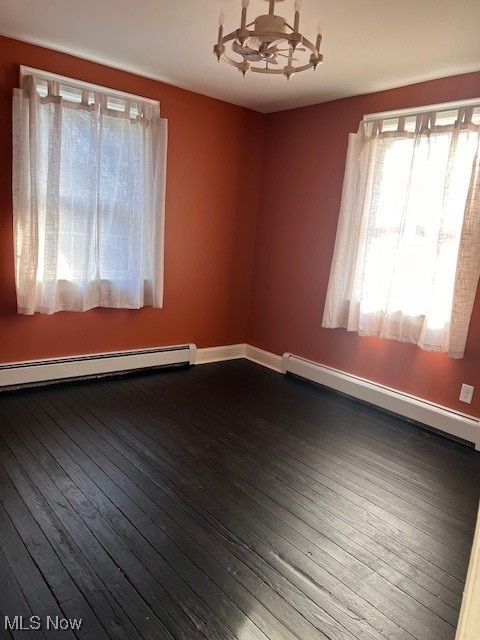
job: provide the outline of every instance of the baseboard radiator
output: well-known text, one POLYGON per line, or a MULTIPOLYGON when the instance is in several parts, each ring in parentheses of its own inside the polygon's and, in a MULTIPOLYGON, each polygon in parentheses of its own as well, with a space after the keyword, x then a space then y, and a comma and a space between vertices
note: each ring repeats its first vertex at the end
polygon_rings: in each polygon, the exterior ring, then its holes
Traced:
POLYGON ((290 373, 346 394, 423 424, 472 444, 480 451, 480 421, 477 417, 467 415, 376 383, 302 358, 286 352, 283 357, 283 369, 286 373, 290 373))
POLYGON ((30 386, 77 378, 99 377, 137 370, 193 363, 195 358, 196 347, 192 344, 165 347, 113 352, 32 361, 18 362, 0 365, 0 389, 13 389, 25 386, 30 386))

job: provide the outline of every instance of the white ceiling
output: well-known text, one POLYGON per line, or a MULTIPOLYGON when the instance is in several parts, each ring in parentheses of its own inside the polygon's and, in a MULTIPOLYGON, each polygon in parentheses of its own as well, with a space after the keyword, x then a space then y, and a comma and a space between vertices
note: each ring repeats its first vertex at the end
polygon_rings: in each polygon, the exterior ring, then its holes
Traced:
MULTIPOLYGON (((226 14, 226 33, 238 27, 241 0, 65 0, 0 0, 0 34, 39 44, 154 78, 201 93, 264 112, 270 112, 395 87, 444 76, 480 70, 480 0, 330 0, 303 0, 300 29, 307 38, 315 40, 317 23, 321 20, 326 27, 322 48, 325 61, 315 72, 309 70, 294 77, 289 84, 283 77, 249 74, 244 80, 238 71, 223 62, 218 63, 211 50, 217 35, 217 17, 222 7, 226 14)), ((269 9, 263 0, 250 0, 249 19, 269 9)), ((287 0, 277 6, 276 12, 292 20, 293 0, 287 0)))

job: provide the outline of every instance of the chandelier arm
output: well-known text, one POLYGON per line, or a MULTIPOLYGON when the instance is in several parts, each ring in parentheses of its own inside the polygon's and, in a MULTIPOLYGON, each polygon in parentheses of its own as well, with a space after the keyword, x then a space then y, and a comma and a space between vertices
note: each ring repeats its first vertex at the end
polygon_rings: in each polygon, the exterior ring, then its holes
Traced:
MULTIPOLYGON (((248 37, 263 36, 267 37, 272 38, 272 41, 283 40, 288 41, 287 34, 280 32, 265 32, 257 31, 253 30, 248 32, 249 33, 248 37)), ((313 43, 303 36, 300 39, 299 44, 300 44, 308 48, 312 53, 317 54, 319 53, 316 47, 313 43)), ((228 42, 237 38, 237 30, 222 37, 218 44, 225 44, 228 42)))
MULTIPOLYGON (((235 67, 239 69, 241 69, 243 64, 245 64, 243 62, 239 62, 235 60, 226 54, 223 54, 221 57, 222 60, 235 67)), ((251 66, 249 70, 252 70, 251 66)))
MULTIPOLYGON (((266 37, 271 38, 272 41, 282 40, 289 41, 289 34, 284 32, 276 31, 269 31, 269 32, 253 30, 245 30, 249 34, 245 37, 266 37)), ((230 41, 238 38, 240 30, 236 30, 222 37, 218 44, 225 44, 230 41)), ((302 38, 300 38, 299 43, 302 43, 302 38)), ((310 43, 308 43, 312 46, 315 46, 310 43)), ((306 42, 309 42, 307 39, 306 42)))
POLYGON ((306 38, 302 36, 301 41, 301 45, 305 46, 307 48, 315 55, 323 59, 323 57, 319 52, 319 51, 315 45, 310 41, 306 38))
MULTIPOLYGON (((249 71, 256 73, 265 73, 281 75, 284 73, 286 66, 277 69, 258 67, 250 66, 249 71)), ((235 67, 241 69, 243 63, 238 62, 228 56, 225 53, 222 57, 222 60, 235 67)), ((298 67, 292 67, 295 73, 301 72, 309 69, 313 67, 315 63, 308 63, 298 67)))
MULTIPOLYGON (((281 68, 276 69, 268 68, 268 69, 261 67, 253 67, 253 65, 250 69, 251 72, 257 73, 261 73, 265 74, 265 73, 281 75, 285 75, 286 66, 281 68)), ((296 73, 304 71, 314 67, 314 63, 308 63, 299 67, 293 68, 294 72, 296 73)))
MULTIPOLYGON (((266 68, 260 67, 255 67, 250 64, 249 71, 256 73, 266 73, 280 75, 284 74, 287 64, 284 67, 273 69, 270 67, 266 68)), ((293 73, 298 73, 309 69, 315 67, 323 61, 323 57, 320 53, 319 59, 314 62, 310 62, 304 65, 296 67, 291 66, 293 73)), ((230 57, 226 53, 221 56, 222 60, 235 67, 238 69, 242 70, 243 62, 239 62, 230 57)))
MULTIPOLYGON (((323 61, 323 56, 318 51, 314 44, 306 38, 302 37, 299 43, 304 46, 310 50, 315 56, 319 62, 323 61)), ((280 40, 289 40, 285 36, 286 34, 279 32, 269 32, 265 34, 262 32, 250 31, 249 33, 251 37, 258 34, 267 35, 268 37, 272 37, 275 41, 280 40)), ((227 43, 232 40, 236 39, 237 35, 236 31, 229 34, 225 35, 221 40, 219 44, 223 45, 227 43)), ((226 55, 227 54, 223 54, 222 58, 225 59, 226 55)))
MULTIPOLYGON (((251 66, 250 71, 258 73, 266 73, 282 75, 286 67, 287 66, 276 69, 267 68, 259 67, 255 67, 251 66)), ((241 70, 243 62, 242 64, 225 54, 222 56, 222 60, 235 67, 241 70)), ((299 72, 307 70, 313 66, 313 63, 308 63, 298 67, 293 68, 295 72, 299 72)))
POLYGON ((238 30, 236 30, 232 32, 222 37, 222 38, 218 43, 219 45, 223 45, 232 40, 236 39, 238 30))

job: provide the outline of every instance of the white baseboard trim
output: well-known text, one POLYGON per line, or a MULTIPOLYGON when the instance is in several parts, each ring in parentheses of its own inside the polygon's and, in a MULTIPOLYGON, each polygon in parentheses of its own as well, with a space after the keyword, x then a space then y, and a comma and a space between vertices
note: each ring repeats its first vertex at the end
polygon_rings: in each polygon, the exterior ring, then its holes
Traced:
POLYGON ((460 615, 456 636, 456 640, 478 640, 480 637, 480 535, 480 509, 479 511, 476 529, 469 566, 460 615))
POLYGON ((0 365, 0 388, 12 388, 82 377, 99 376, 147 368, 190 363, 192 356, 195 352, 195 344, 164 347, 92 354, 87 355, 18 362, 0 365))
POLYGON ((396 390, 368 380, 286 353, 283 357, 284 370, 380 407, 462 439, 474 444, 476 449, 480 451, 480 419, 396 390))
POLYGON ((192 364, 203 364, 212 363, 229 360, 243 358, 245 357, 246 348, 247 344, 233 344, 235 345, 230 345, 202 348, 197 348, 194 360, 193 360, 192 364))
POLYGON ((237 344, 222 346, 196 349, 196 353, 192 364, 204 364, 224 361, 228 360, 244 358, 275 371, 284 373, 282 366, 282 357, 247 344, 237 344))
POLYGON ((245 357, 251 361, 278 372, 285 373, 283 366, 282 357, 272 353, 247 344, 246 347, 245 357))

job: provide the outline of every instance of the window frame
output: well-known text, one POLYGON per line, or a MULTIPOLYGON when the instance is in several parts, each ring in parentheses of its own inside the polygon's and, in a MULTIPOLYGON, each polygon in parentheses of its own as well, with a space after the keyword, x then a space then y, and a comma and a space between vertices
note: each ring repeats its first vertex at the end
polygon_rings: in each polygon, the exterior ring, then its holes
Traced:
MULTIPOLYGON (((158 183, 153 183, 152 188, 155 193, 152 202, 156 202, 158 216, 156 231, 152 241, 153 272, 151 280, 143 278, 143 290, 148 301, 140 304, 96 304, 85 306, 85 291, 77 277, 67 278, 57 274, 56 285, 59 295, 57 308, 41 307, 30 300, 24 304, 19 301, 19 280, 17 276, 17 245, 18 221, 21 215, 14 216, 14 225, 17 296, 17 309, 19 313, 30 315, 34 313, 55 313, 59 311, 85 311, 96 306, 135 309, 145 306, 153 306, 159 308, 163 307, 164 233, 165 192, 167 135, 167 121, 160 117, 160 101, 141 96, 23 65, 19 65, 19 92, 26 90, 26 83, 29 77, 35 78, 35 90, 42 102, 49 95, 58 95, 65 100, 65 106, 75 109, 75 105, 83 109, 90 105, 103 104, 104 113, 137 121, 147 118, 147 126, 151 119, 157 128, 161 129, 162 142, 158 147, 160 137, 154 145, 159 159, 163 154, 163 162, 158 168, 158 183), (80 300, 84 299, 83 308, 73 298, 80 300), (72 303, 62 301, 64 299, 72 298, 72 303)), ((102 277, 86 282, 88 286, 94 286, 101 289, 119 289, 115 295, 129 297, 132 293, 127 283, 127 279, 124 273, 120 280, 102 277)), ((35 280, 35 289, 46 282, 38 277, 38 271, 35 280)), ((58 259, 60 246, 56 245, 58 259)), ((25 291, 24 287, 21 297, 23 301, 25 291)))
MULTIPOLYGON (((480 132, 480 97, 471 99, 365 115, 359 125, 358 131, 349 135, 341 202, 335 242, 323 313, 322 327, 331 329, 342 328, 362 335, 413 343, 427 351, 447 352, 451 358, 463 358, 470 319, 480 274, 480 220, 476 214, 480 200, 479 136, 480 132), (472 132, 474 146, 468 190, 459 242, 453 289, 453 302, 450 317, 446 317, 442 325, 435 325, 436 302, 439 298, 439 278, 432 279, 432 304, 424 315, 412 315, 406 310, 395 311, 388 296, 376 312, 364 306, 364 288, 365 260, 371 240, 370 227, 371 217, 375 212, 376 202, 373 190, 374 175, 377 168, 378 145, 383 138, 394 138, 404 135, 418 140, 443 131, 451 133, 455 152, 447 166, 458 168, 461 153, 457 155, 459 132, 472 132), (416 119, 412 130, 410 118, 416 119)), ((391 286, 397 283, 396 263, 393 263, 391 286)))

